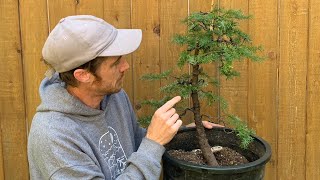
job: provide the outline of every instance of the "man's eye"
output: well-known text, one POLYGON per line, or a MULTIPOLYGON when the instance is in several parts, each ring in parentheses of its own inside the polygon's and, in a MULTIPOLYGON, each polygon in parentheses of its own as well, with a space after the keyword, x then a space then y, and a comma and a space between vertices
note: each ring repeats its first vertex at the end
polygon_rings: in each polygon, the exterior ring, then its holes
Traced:
POLYGON ((120 56, 113 64, 113 66, 115 66, 119 64, 121 60, 122 56, 120 56))
POLYGON ((120 63, 120 59, 116 61, 115 64, 116 65, 118 65, 120 63))

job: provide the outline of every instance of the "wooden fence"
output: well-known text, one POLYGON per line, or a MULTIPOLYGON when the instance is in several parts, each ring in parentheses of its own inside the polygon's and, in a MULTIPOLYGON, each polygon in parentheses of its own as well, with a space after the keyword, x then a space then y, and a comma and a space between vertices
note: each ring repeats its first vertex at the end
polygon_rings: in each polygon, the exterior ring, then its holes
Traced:
MULTIPOLYGON (((223 7, 240 9, 247 14, 252 14, 254 18, 241 24, 242 28, 250 34, 255 44, 260 44, 265 48, 263 53, 268 59, 262 63, 251 63, 247 61, 236 64, 242 75, 239 79, 227 81, 222 80, 222 87, 219 92, 230 101, 230 108, 232 112, 247 120, 249 126, 255 129, 258 135, 267 140, 271 145, 273 152, 271 161, 267 165, 266 180, 283 179, 315 180, 320 178, 320 132, 320 10, 320 0, 216 0, 215 4, 223 7)), ((171 43, 172 34, 186 31, 186 27, 179 22, 191 12, 210 9, 211 0, 32 0, 0 0, 0 122, 1 126, 0 147, 0 179, 28 179, 27 147, 26 149, 28 131, 36 108, 39 103, 38 87, 46 68, 41 61, 41 50, 48 33, 62 17, 77 14, 91 14, 102 18, 119 28, 138 28, 143 30, 143 40, 139 50, 127 57, 131 67, 126 77, 125 87, 138 114, 145 114, 143 110, 138 109, 140 100, 146 97, 151 97, 158 93, 161 83, 146 83, 139 80, 140 75, 151 72, 160 72, 175 65, 175 61, 178 56, 179 49, 171 43)), ((206 109, 211 113, 217 113, 216 108, 206 109)))

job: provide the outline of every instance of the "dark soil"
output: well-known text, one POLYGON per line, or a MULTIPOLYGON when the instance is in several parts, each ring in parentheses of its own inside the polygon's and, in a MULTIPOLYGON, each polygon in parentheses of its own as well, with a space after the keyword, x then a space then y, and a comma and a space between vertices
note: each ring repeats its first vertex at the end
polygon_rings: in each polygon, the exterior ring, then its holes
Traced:
MULTIPOLYGON (((231 166, 249 163, 249 161, 242 155, 234 150, 227 147, 222 147, 224 148, 220 151, 214 153, 214 154, 220 166, 231 166)), ((188 151, 180 150, 171 150, 167 152, 173 157, 177 159, 201 165, 205 165, 205 162, 201 151, 199 152, 188 151)))

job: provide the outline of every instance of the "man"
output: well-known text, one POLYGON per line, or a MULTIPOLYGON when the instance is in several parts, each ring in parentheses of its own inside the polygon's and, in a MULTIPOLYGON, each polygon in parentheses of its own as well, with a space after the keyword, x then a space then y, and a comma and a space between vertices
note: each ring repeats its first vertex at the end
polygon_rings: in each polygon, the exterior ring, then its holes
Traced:
MULTIPOLYGON (((57 73, 47 73, 47 77, 41 82, 40 91, 41 102, 33 119, 28 141, 28 156, 31 179, 159 179, 161 168, 161 158, 165 150, 163 146, 170 141, 177 132, 182 123, 173 106, 182 99, 178 96, 166 103, 155 112, 148 130, 139 127, 128 98, 122 87, 122 83, 125 71, 130 67, 123 56, 134 51, 139 47, 142 37, 141 30, 133 29, 117 29, 100 18, 87 15, 65 17, 61 20, 49 35, 42 50, 43 58, 57 73)), ((207 124, 207 127, 212 127, 212 124, 207 124)))

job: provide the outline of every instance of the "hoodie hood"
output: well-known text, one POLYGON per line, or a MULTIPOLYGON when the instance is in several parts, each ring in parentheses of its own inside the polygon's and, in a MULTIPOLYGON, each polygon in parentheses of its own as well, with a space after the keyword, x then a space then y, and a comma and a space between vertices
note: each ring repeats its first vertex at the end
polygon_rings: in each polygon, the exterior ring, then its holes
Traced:
POLYGON ((77 98, 68 93, 66 89, 66 85, 59 77, 58 73, 55 73, 52 78, 46 78, 41 82, 39 90, 40 92, 41 104, 37 107, 37 112, 57 112, 74 116, 85 117, 86 121, 90 119, 90 117, 97 118, 96 116, 101 116, 104 114, 104 110, 95 109, 88 106, 83 103, 77 98))

